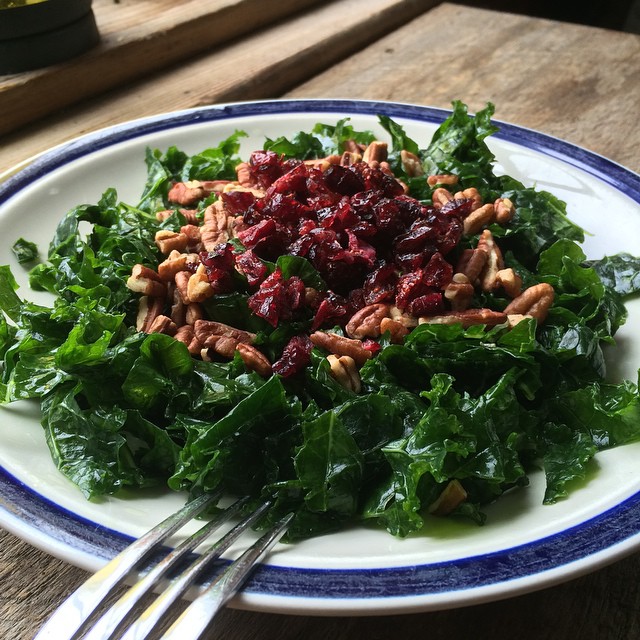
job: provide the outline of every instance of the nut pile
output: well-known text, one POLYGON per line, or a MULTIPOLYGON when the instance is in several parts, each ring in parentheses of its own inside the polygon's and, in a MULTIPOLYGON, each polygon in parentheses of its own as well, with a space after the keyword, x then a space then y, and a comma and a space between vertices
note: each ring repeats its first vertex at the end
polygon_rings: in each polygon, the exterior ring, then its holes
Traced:
MULTIPOLYGON (((360 391, 359 368, 380 349, 377 339, 387 333, 393 342, 399 342, 420 323, 514 325, 527 316, 543 322, 554 299, 554 289, 545 283, 522 289, 522 280, 512 268, 506 268, 500 248, 488 227, 493 224, 507 225, 516 212, 513 203, 504 197, 486 204, 475 188, 458 190, 456 175, 437 175, 424 177, 433 190, 432 205, 426 205, 408 195, 406 186, 394 176, 387 161, 387 144, 377 141, 364 148, 353 141, 342 155, 309 161, 285 160, 270 151, 258 151, 236 168, 237 180, 177 182, 167 196, 187 221, 178 231, 158 230, 154 241, 165 258, 155 269, 139 264, 134 267, 126 285, 140 295, 137 330, 148 333, 163 332, 184 343, 192 355, 208 360, 217 357, 232 359, 237 352, 248 368, 266 377, 274 373, 287 377, 307 366, 313 346, 326 350, 332 374, 345 388, 360 391), (206 318, 205 302, 216 295, 246 290, 251 311, 275 327, 282 321, 299 320, 310 329, 290 339, 278 360, 272 363, 256 345, 256 334, 206 318), (295 274, 286 278, 279 266, 268 266, 284 254, 308 259, 327 285, 313 289, 295 274), (499 292, 511 300, 503 312, 472 306, 477 292, 499 292), (464 237, 479 236, 472 250, 454 251, 464 237), (212 194, 217 197, 201 212, 198 208, 212 194), (345 336, 326 330, 337 325, 343 328, 345 336)), ((401 152, 405 173, 414 178, 423 174, 419 159, 411 153, 401 152)), ((175 211, 171 208, 155 214, 162 221, 175 211)))

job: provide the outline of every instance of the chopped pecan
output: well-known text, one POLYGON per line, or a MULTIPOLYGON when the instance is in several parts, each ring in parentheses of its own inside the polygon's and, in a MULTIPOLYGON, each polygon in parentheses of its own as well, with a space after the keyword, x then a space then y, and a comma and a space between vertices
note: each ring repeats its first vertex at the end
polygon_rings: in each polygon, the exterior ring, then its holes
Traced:
POLYGON ((490 230, 484 230, 481 235, 478 242, 477 249, 486 252, 487 256, 487 260, 480 277, 480 283, 483 290, 487 292, 493 291, 496 287, 496 277, 498 272, 504 268, 504 262, 502 254, 490 230))
POLYGON ((451 282, 444 288, 444 298, 450 302, 452 311, 461 311, 467 309, 473 298, 475 291, 467 276, 462 273, 455 273, 452 278, 451 282))
POLYGON ((416 177, 424 174, 424 170, 418 156, 413 153, 403 149, 400 154, 401 163, 406 174, 411 177, 416 177))
POLYGON ((495 276, 494 288, 502 288, 507 295, 512 298, 519 296, 522 290, 522 278, 511 268, 506 268, 498 271, 495 276))
POLYGON ((446 515, 450 513, 463 502, 467 499, 467 492, 458 480, 455 479, 450 481, 440 495, 428 508, 429 513, 440 516, 446 515))
POLYGON ((169 201, 185 206, 190 206, 195 204, 207 195, 207 191, 202 182, 195 180, 191 181, 183 182, 178 182, 173 185, 169 191, 167 196, 169 201))
POLYGON ((149 333, 149 328, 155 319, 162 314, 165 304, 165 297, 160 297, 142 296, 139 300, 138 307, 138 311, 136 319, 136 330, 142 332, 149 333))
POLYGON ((540 323, 544 322, 555 297, 555 292, 552 286, 547 283, 541 283, 533 286, 526 289, 517 297, 510 302, 505 309, 505 313, 509 315, 519 314, 535 318, 540 323))
POLYGON ((454 198, 450 191, 442 187, 438 187, 433 191, 432 196, 432 202, 434 207, 439 208, 454 198))
POLYGON ((173 251, 177 251, 181 252, 185 250, 187 246, 188 239, 186 235, 182 233, 178 233, 167 229, 163 229, 156 232, 155 237, 155 242, 162 254, 168 255, 173 251))
POLYGON ((253 333, 239 329, 226 324, 214 321, 201 319, 195 321, 194 326, 195 335, 204 347, 209 347, 221 336, 232 338, 238 342, 249 344, 253 343, 257 336, 253 333))
POLYGON ((316 331, 309 336, 314 345, 339 356, 351 356, 358 366, 362 366, 366 361, 372 357, 372 352, 363 347, 361 341, 341 336, 328 332, 316 331))
POLYGON ((507 322, 507 314, 486 308, 475 308, 459 311, 453 311, 434 316, 419 317, 419 324, 427 323, 432 324, 454 324, 461 323, 464 328, 480 324, 491 326, 502 324, 507 322))
POLYGON ((488 203, 478 207, 471 212, 463 221, 463 230, 465 235, 474 235, 481 231, 482 228, 492 223, 495 218, 495 210, 493 204, 488 203))
POLYGON ((186 306, 185 317, 185 323, 189 325, 195 325, 196 321, 203 319, 204 315, 202 308, 200 304, 196 302, 191 302, 186 306))
POLYGON ((488 252, 479 247, 475 249, 467 249, 463 251, 456 266, 456 272, 465 275, 470 283, 475 285, 478 281, 480 276, 484 269, 489 257, 488 252))
POLYGON ((186 249, 193 252, 198 252, 202 249, 201 234, 201 229, 199 225, 193 224, 188 224, 181 227, 180 231, 187 239, 186 249))
POLYGON ((461 191, 456 192, 453 197, 456 199, 471 199, 473 202, 471 208, 472 211, 482 206, 483 204, 482 198, 478 190, 474 187, 470 187, 461 191))
POLYGON ((143 295, 154 297, 165 297, 167 290, 166 285, 161 279, 157 272, 150 268, 140 264, 136 264, 132 269, 132 272, 126 283, 127 286, 130 290, 143 295))
POLYGON ((380 327, 381 334, 389 333, 390 339, 392 343, 402 343, 405 336, 409 334, 409 329, 400 322, 389 317, 385 317, 381 320, 380 327))
POLYGON ((380 324, 382 319, 389 316, 390 305, 381 303, 378 303, 365 306, 354 314, 346 325, 345 330, 348 336, 352 338, 361 340, 366 337, 375 338, 381 336, 380 324))
POLYGON ((378 141, 377 140, 371 142, 364 151, 362 155, 362 161, 371 166, 377 167, 382 162, 387 161, 388 150, 388 146, 386 142, 378 141))
POLYGON ((187 284, 187 302, 201 302, 214 295, 215 291, 214 289, 209 281, 205 266, 201 263, 196 270, 189 278, 187 284))
POLYGON ((340 165, 347 167, 354 165, 362 161, 362 155, 358 152, 353 151, 349 150, 345 150, 341 156, 340 165))
POLYGON ((186 270, 188 261, 188 254, 173 250, 163 262, 158 265, 158 274, 161 280, 168 282, 174 281, 175 277, 178 272, 186 270))
POLYGON ((454 185, 458 183, 458 176, 454 174, 437 174, 428 176, 427 183, 431 188, 439 184, 446 185, 454 185))
POLYGON ((496 222, 501 225, 504 225, 511 221, 515 214, 515 207, 512 201, 507 198, 498 198, 494 203, 496 222))
MULTIPOLYGON (((197 211, 194 209, 188 209, 182 208, 178 210, 185 218, 189 224, 197 224, 197 211)), ((156 212, 156 219, 161 222, 165 220, 175 213, 175 209, 169 209, 156 212)))
POLYGON ((205 208, 203 224, 200 231, 200 235, 202 243, 206 251, 212 251, 218 244, 228 242, 229 236, 227 221, 228 216, 224 209, 224 204, 220 199, 205 208))
POLYGON ((179 294, 181 301, 185 304, 189 304, 190 300, 188 294, 188 283, 191 277, 192 273, 186 270, 177 273, 174 278, 175 291, 179 294))
POLYGON ((146 332, 149 333, 161 333, 173 336, 176 332, 177 328, 176 324, 168 317, 164 315, 158 315, 149 326, 146 332))
POLYGON ((263 377, 267 377, 271 375, 272 371, 272 364, 264 354, 252 345, 240 342, 235 346, 246 367, 250 370, 254 371, 263 377))
POLYGON ((331 374, 343 387, 356 393, 361 392, 361 381, 356 364, 353 358, 349 356, 339 356, 332 354, 327 357, 330 366, 331 374))
POLYGON ((418 322, 417 318, 403 311, 396 306, 392 305, 389 310, 389 315, 391 319, 399 323, 406 328, 411 329, 417 326, 418 322))
POLYGON ((183 325, 178 328, 174 336, 175 339, 186 345, 190 354, 194 356, 198 355, 202 348, 202 346, 195 336, 193 328, 189 325, 183 325))
POLYGON ((233 359, 239 341, 233 337, 220 335, 216 335, 214 336, 210 336, 207 340, 207 346, 212 349, 217 353, 229 359, 233 359))

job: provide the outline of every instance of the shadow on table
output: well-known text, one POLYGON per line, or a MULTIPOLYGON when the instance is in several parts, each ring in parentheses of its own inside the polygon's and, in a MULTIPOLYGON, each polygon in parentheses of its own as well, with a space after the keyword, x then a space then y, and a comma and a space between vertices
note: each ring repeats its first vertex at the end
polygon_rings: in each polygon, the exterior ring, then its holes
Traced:
POLYGON ((458 4, 462 4, 501 11, 516 13, 593 26, 640 34, 640 0, 584 0, 584 2, 568 0, 454 0, 458 4))

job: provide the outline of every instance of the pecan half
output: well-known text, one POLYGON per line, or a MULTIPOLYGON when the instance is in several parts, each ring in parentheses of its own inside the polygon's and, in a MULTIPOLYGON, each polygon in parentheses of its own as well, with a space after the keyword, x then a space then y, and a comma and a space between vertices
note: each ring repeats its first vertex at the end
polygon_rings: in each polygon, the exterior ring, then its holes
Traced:
POLYGON ((381 336, 381 323, 382 319, 389 316, 390 305, 378 303, 365 306, 354 314, 346 325, 345 330, 348 336, 352 338, 361 340, 366 337, 375 338, 381 336))
POLYGON ((465 235, 474 235, 480 232, 482 228, 492 223, 495 218, 495 212, 494 205, 489 203, 490 204, 485 204, 473 210, 463 221, 463 231, 465 235))
POLYGON ((148 328, 147 333, 161 333, 173 336, 177 332, 177 327, 173 321, 168 317, 164 315, 158 315, 151 323, 148 328))
POLYGON ((456 272, 462 274, 467 278, 469 282, 475 285, 478 281, 480 276, 484 269, 488 260, 489 254, 480 247, 475 249, 467 249, 463 251, 456 266, 456 272))
POLYGON ((212 346, 221 336, 232 338, 238 342, 249 344, 253 343, 256 338, 256 334, 246 331, 215 321, 199 319, 195 321, 194 326, 195 335, 204 347, 212 346))
POLYGON ((484 230, 482 233, 478 242, 477 249, 487 253, 487 261, 480 276, 480 283, 483 290, 487 292, 493 291, 496 287, 496 281, 497 273, 504 268, 504 260, 501 252, 490 230, 484 230))
POLYGON ((204 217, 203 224, 200 230, 200 235, 201 241, 207 251, 211 251, 219 244, 228 242, 229 236, 227 220, 228 216, 224 209, 223 201, 218 200, 207 207, 204 212, 204 217))
POLYGON ((454 198, 450 191, 443 187, 438 187, 433 191, 432 196, 432 202, 434 207, 439 208, 454 198))
POLYGON ((495 311, 487 308, 474 308, 461 311, 453 311, 435 316, 419 317, 419 324, 429 323, 430 324, 451 324, 461 323, 465 329, 471 326, 485 324, 483 325, 493 326, 507 322, 507 313, 495 311))
POLYGON ((189 325, 184 325, 177 328, 174 338, 187 346, 189 352, 193 357, 200 353, 202 346, 195 336, 193 328, 189 325))
POLYGON ((519 296, 522 290, 522 278, 511 268, 506 268, 498 271, 495 276, 494 288, 502 288, 507 295, 512 298, 519 296))
POLYGON ((173 251, 177 251, 181 252, 185 250, 187 246, 188 239, 186 235, 182 233, 178 233, 167 229, 161 229, 155 233, 155 242, 162 254, 168 255, 173 251))
POLYGON ((272 367, 271 363, 265 355, 256 348, 249 344, 240 342, 235 346, 246 367, 250 370, 254 371, 263 377, 267 377, 271 375, 272 371, 272 367))
POLYGON ((203 184, 200 181, 194 180, 192 181, 182 182, 178 182, 173 185, 169 191, 167 196, 169 201, 185 206, 193 205, 206 196, 207 192, 203 184))
POLYGON ((424 170, 418 156, 413 153, 403 149, 400 153, 400 159, 404 170, 408 176, 413 177, 424 175, 424 170))
POLYGON ((155 271, 141 264, 136 264, 132 269, 131 275, 127 280, 126 285, 130 290, 140 294, 155 297, 165 297, 167 290, 166 285, 155 271))
POLYGON ((507 198, 499 198, 494 202, 496 222, 501 225, 504 225, 511 221, 515 214, 515 207, 512 201, 507 198))
POLYGON ((350 356, 358 366, 362 366, 366 361, 372 357, 372 352, 363 347, 360 340, 345 337, 332 333, 317 331, 310 335, 310 339, 314 345, 339 356, 350 356))
POLYGON ((509 315, 514 315, 519 314, 535 318, 540 323, 544 322, 555 297, 555 292, 552 286, 547 283, 542 283, 532 286, 526 289, 517 297, 510 302, 505 309, 505 313, 509 315))
POLYGON ((136 319, 136 329, 141 332, 150 333, 149 328, 156 318, 162 314, 165 304, 165 297, 159 297, 143 296, 139 299, 138 306, 138 311, 136 319))
POLYGON ((436 174, 428 176, 427 180, 427 184, 432 187, 439 184, 446 185, 453 185, 457 184, 459 179, 457 175, 453 174, 436 174))

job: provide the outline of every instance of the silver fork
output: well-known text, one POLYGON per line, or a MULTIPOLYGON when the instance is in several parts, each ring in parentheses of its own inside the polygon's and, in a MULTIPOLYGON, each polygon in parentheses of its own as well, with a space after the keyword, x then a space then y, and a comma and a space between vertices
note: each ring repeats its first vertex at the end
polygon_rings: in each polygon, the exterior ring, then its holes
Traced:
MULTIPOLYGON (((110 596, 141 563, 159 550, 169 537, 210 505, 216 503, 220 494, 199 496, 130 545, 91 577, 63 602, 37 634, 34 640, 106 640, 117 637, 123 640, 145 640, 169 614, 171 609, 209 564, 219 558, 272 504, 268 501, 263 503, 167 582, 166 586, 148 608, 134 619, 135 611, 140 602, 178 562, 205 540, 222 524, 238 512, 248 501, 243 497, 217 515, 160 560, 112 606, 101 612, 110 596)), ((232 596, 238 592, 253 568, 283 535, 293 515, 289 514, 278 522, 221 573, 208 583, 162 636, 162 640, 196 640, 207 630, 216 614, 232 596)))

